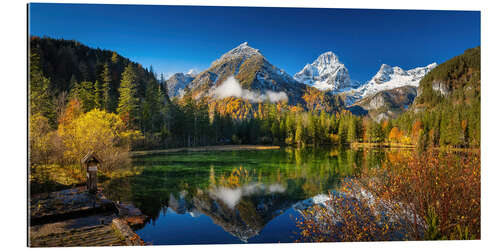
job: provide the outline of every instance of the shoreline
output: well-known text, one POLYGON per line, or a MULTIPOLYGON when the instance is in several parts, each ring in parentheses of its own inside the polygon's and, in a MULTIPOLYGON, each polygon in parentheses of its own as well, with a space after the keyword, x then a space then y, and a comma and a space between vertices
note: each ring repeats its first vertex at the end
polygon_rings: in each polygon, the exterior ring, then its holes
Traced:
POLYGON ((280 146, 272 145, 219 145, 215 146, 207 146, 191 147, 187 147, 167 149, 154 150, 134 151, 128 152, 131 157, 148 155, 153 154, 173 153, 182 152, 193 152, 216 151, 228 151, 241 150, 239 151, 246 150, 267 150, 280 149, 280 146))
MULTIPOLYGON (((405 144, 383 143, 373 143, 359 142, 355 142, 350 145, 351 148, 373 148, 394 149, 404 149, 413 150, 417 149, 417 145, 405 144)), ((429 147, 429 150, 449 151, 458 152, 469 152, 478 153, 480 152, 480 148, 465 148, 443 147, 429 147)))
POLYGON ((382 148, 401 149, 414 149, 417 147, 414 145, 403 144, 385 143, 378 143, 360 142, 354 142, 356 143, 351 143, 351 148, 382 148))

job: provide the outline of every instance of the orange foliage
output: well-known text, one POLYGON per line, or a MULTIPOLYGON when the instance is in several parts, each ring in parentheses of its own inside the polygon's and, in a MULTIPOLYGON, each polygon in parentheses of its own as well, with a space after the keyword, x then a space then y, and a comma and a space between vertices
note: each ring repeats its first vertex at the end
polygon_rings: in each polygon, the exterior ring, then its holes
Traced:
POLYGON ((416 144, 416 142, 418 139, 420 132, 423 128, 423 124, 420 120, 416 120, 412 127, 412 139, 416 144))
POLYGON ((390 132, 389 135, 389 140, 392 142, 398 142, 400 141, 403 134, 402 135, 402 131, 400 131, 398 127, 393 127, 390 132))
POLYGON ((75 99, 71 99, 68 103, 67 106, 62 114, 59 118, 59 125, 64 126, 68 125, 70 123, 75 119, 80 116, 83 112, 81 105, 81 104, 78 99, 74 98, 75 99))
POLYGON ((301 230, 300 235, 300 241, 310 241, 314 242, 329 241, 369 241, 392 240, 449 240, 480 239, 481 196, 480 169, 480 154, 470 153, 459 153, 429 151, 423 154, 415 153, 409 156, 393 157, 390 163, 382 164, 381 168, 366 168, 356 179, 344 179, 338 193, 330 194, 330 201, 326 201, 326 206, 314 206, 302 212, 302 218, 298 220, 297 225, 301 230))

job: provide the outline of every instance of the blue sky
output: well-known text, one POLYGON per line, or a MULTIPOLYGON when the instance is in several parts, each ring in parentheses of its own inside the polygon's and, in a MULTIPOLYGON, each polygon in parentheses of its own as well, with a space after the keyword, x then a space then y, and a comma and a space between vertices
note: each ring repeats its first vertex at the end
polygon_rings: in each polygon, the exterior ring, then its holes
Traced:
POLYGON ((127 5, 36 4, 30 4, 29 34, 34 35, 77 40, 89 46, 112 50, 145 66, 152 65, 156 72, 168 74, 187 71, 192 68, 202 71, 222 54, 245 41, 251 46, 260 50, 271 63, 293 75, 323 52, 333 51, 347 67, 352 79, 366 81, 374 75, 383 63, 408 69, 429 64, 433 62, 441 63, 461 53, 466 49, 480 45, 480 11, 372 10, 354 9, 273 8, 210 7, 127 5))

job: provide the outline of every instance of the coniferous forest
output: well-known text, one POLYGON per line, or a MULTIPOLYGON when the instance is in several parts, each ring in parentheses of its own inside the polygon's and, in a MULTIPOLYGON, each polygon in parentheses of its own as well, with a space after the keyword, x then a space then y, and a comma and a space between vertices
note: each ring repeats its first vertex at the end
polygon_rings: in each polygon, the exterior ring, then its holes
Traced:
MULTIPOLYGON (((46 38, 32 37, 30 41, 30 109, 31 119, 37 119, 42 122, 31 123, 34 137, 52 137, 45 142, 64 141, 63 128, 84 114, 101 112, 118 120, 120 125, 109 123, 118 131, 123 145, 127 144, 129 150, 137 150, 229 144, 266 144, 299 146, 314 145, 346 145, 352 143, 389 143, 425 147, 479 147, 480 140, 480 48, 472 48, 442 64, 425 76, 421 83, 421 92, 410 109, 398 118, 376 122, 368 117, 354 115, 342 108, 342 100, 338 96, 336 102, 327 102, 329 109, 316 108, 315 102, 320 102, 326 98, 320 93, 303 95, 305 104, 289 105, 285 102, 274 103, 266 102, 256 104, 237 98, 229 97, 222 100, 194 99, 188 94, 181 98, 170 98, 162 75, 158 76, 152 67, 146 68, 123 57, 112 51, 90 48, 76 41, 46 38), (435 91, 437 83, 442 92, 435 91)), ((58 145, 48 145, 53 151, 66 147, 65 142, 58 145)), ((39 152, 33 147, 32 152, 42 155, 48 152, 39 152)), ((37 162, 36 157, 31 160, 37 162)))
MULTIPOLYGON (((186 88, 181 96, 169 92, 166 77, 111 50, 92 48, 73 40, 31 36, 29 50, 29 140, 30 186, 33 193, 58 190, 83 183, 85 178, 79 165, 81 159, 91 150, 97 152, 102 160, 101 177, 113 183, 117 174, 132 162, 130 155, 141 151, 224 145, 267 145, 282 146, 292 157, 297 165, 308 171, 308 162, 300 160, 306 149, 314 149, 308 157, 314 157, 326 148, 336 148, 322 157, 336 156, 339 160, 319 168, 322 177, 330 171, 336 171, 334 184, 356 197, 361 186, 384 199, 409 204, 418 204, 409 211, 426 223, 414 220, 391 222, 367 212, 374 207, 370 200, 359 198, 354 208, 346 206, 352 201, 330 195, 329 208, 318 206, 305 210, 296 227, 301 230, 299 241, 352 241, 410 239, 480 239, 480 172, 477 154, 480 147, 480 71, 480 47, 471 48, 439 65, 426 74, 420 82, 414 101, 401 115, 376 121, 368 115, 353 111, 342 94, 337 95, 308 86, 299 91, 302 95, 298 100, 263 101, 255 102, 236 97, 212 98, 186 88), (402 151, 396 157, 387 151, 386 160, 378 162, 374 152, 358 152, 358 148, 382 148, 411 150, 411 156, 402 151), (375 168, 363 167, 362 157, 367 158, 375 168), (331 221, 340 218, 343 222, 343 228, 331 221), (351 179, 337 181, 339 176, 355 176, 351 179), (317 222, 318 215, 327 221, 317 222), (333 216, 330 208, 340 212, 333 216), (385 176, 378 180, 372 176, 385 176)), ((238 188, 253 177, 242 167, 233 169, 228 177, 223 174, 217 178, 211 164, 210 185, 187 179, 172 184, 177 192, 182 183, 182 198, 186 191, 198 187, 193 197, 199 194, 200 187, 215 192, 218 184, 227 188, 238 188)), ((311 175, 297 177, 297 170, 281 169, 284 163, 280 157, 277 172, 269 172, 270 176, 280 182, 282 170, 291 181, 287 185, 299 179, 307 183, 297 184, 294 191, 303 195, 323 191, 323 183, 309 183, 311 175)), ((168 171, 143 168, 139 174, 124 171, 133 180, 125 185, 126 177, 120 176, 118 186, 123 185, 139 196, 153 192, 145 188, 156 183, 148 179, 139 185, 143 178, 152 178, 147 171, 168 171)), ((409 212, 397 204, 393 207, 377 203, 394 214, 403 215, 409 212)), ((145 209, 159 210, 156 205, 152 208, 142 200, 134 201, 145 209)), ((174 196, 162 193, 168 199, 159 206, 167 204, 174 196)), ((150 189, 163 191, 163 183, 150 189)), ((262 172, 257 173, 253 171, 260 184, 262 172)), ((148 216, 155 218, 159 215, 151 212, 148 216)), ((200 168, 204 175, 209 172, 200 168)))

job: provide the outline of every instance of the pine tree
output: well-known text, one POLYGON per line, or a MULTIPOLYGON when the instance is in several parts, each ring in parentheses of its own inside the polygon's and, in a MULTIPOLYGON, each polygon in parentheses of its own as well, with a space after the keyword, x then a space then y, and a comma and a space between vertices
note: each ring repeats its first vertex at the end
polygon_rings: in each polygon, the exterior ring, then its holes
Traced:
POLYGON ((304 142, 303 128, 302 121, 301 117, 300 116, 297 120, 295 135, 295 142, 299 147, 302 146, 303 146, 304 142))
POLYGON ((103 95, 102 84, 98 81, 100 80, 96 80, 94 83, 94 103, 95 108, 102 109, 103 109, 103 95))
POLYGON ((104 63, 103 70, 101 74, 102 86, 102 108, 108 112, 112 112, 111 107, 112 105, 110 92, 111 90, 111 85, 112 81, 111 74, 108 63, 104 63))
POLYGON ((381 125, 379 123, 371 121, 369 124, 368 131, 367 130, 368 136, 368 138, 369 142, 376 143, 382 142, 383 138, 383 133, 381 125))
POLYGON ((348 119, 347 135, 347 139, 349 142, 350 143, 356 142, 358 137, 357 129, 357 125, 355 117, 350 117, 349 121, 348 119))
POLYGON ((118 62, 118 58, 119 60, 118 55, 115 51, 114 53, 113 51, 111 60, 113 64, 119 63, 118 62))
POLYGON ((118 105, 117 112, 126 122, 129 127, 134 127, 136 120, 138 116, 139 100, 136 95, 137 75, 135 68, 131 63, 125 69, 122 75, 119 90, 119 100, 118 105))
POLYGON ((81 79, 84 81, 88 81, 90 80, 89 76, 88 67, 84 61, 82 61, 81 63, 80 61, 79 67, 78 65, 81 76, 81 79))
POLYGON ((74 88, 78 83, 78 82, 75 75, 73 74, 70 79, 70 82, 68 90, 70 90, 74 88))
POLYGON ((347 131, 348 131, 347 127, 347 122, 345 116, 342 115, 340 118, 338 129, 339 141, 341 144, 345 144, 348 142, 347 137, 347 131))
POLYGON ((38 53, 34 48, 30 54, 30 62, 29 97, 29 104, 30 115, 40 114, 48 119, 50 125, 55 127, 56 119, 56 114, 52 95, 49 88, 50 84, 50 80, 42 75, 42 71, 40 67, 40 58, 38 53))
POLYGON ((82 108, 84 112, 87 112, 95 108, 96 108, 95 95, 94 83, 86 81, 82 82, 76 84, 71 91, 70 96, 72 98, 77 98, 80 102, 82 104, 82 108))
POLYGON ((163 96, 159 85, 154 80, 150 80, 147 84, 146 89, 146 94, 141 106, 142 115, 141 119, 141 123, 144 131, 153 132, 158 130, 161 126, 161 108, 163 100, 163 96))
POLYGON ((283 143, 286 137, 287 131, 285 119, 286 118, 282 116, 280 120, 279 131, 280 129, 279 136, 279 142, 282 143, 283 143))

